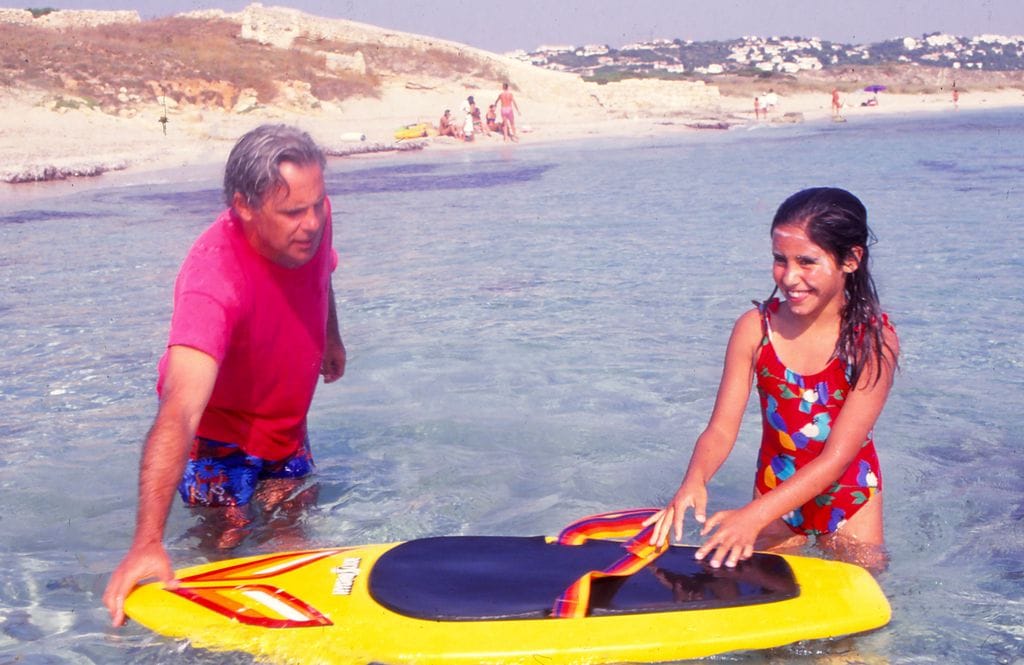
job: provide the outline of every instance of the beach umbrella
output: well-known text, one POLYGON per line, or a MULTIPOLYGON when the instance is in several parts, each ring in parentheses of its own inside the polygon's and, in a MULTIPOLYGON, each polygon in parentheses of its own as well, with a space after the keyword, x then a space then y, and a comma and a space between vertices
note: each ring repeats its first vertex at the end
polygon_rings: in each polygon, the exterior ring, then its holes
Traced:
POLYGON ((868 92, 875 93, 885 90, 887 86, 874 84, 874 85, 865 86, 864 91, 868 92))

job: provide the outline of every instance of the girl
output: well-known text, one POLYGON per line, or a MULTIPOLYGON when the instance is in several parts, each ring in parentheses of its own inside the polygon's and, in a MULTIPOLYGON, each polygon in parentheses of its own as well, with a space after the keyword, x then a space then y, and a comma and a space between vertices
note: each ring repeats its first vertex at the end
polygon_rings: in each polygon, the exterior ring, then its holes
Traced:
POLYGON ((691 508, 707 540, 696 552, 697 560, 712 554, 711 567, 734 566, 758 549, 799 546, 811 536, 841 557, 873 567, 884 565, 881 475, 872 437, 873 427, 886 401, 897 365, 898 339, 880 306, 869 268, 867 210, 850 192, 832 188, 812 188, 795 193, 780 206, 771 225, 774 289, 770 299, 739 317, 728 344, 722 378, 710 422, 698 438, 683 482, 666 508, 644 523, 655 525, 650 543, 664 544, 671 530, 679 541, 686 511, 691 508), (741 508, 717 512, 706 519, 707 485, 733 447, 754 380, 759 393, 763 425, 753 500, 741 508))

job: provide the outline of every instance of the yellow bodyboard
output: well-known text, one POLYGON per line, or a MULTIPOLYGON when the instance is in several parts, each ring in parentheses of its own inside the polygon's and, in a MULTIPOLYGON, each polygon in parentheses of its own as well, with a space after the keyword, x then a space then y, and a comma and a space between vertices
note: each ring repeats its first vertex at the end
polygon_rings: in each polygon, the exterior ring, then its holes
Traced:
MULTIPOLYGON (((189 640, 194 647, 248 652, 275 663, 360 663, 477 665, 483 663, 590 663, 653 662, 703 657, 726 652, 776 647, 798 641, 863 632, 883 626, 890 620, 890 606, 874 578, 866 570, 850 564, 804 557, 781 556, 791 571, 798 593, 783 600, 745 605, 600 614, 570 619, 539 618, 441 619, 411 616, 379 603, 369 589, 377 561, 402 544, 386 544, 256 556, 187 568, 178 572, 179 588, 167 591, 159 583, 139 587, 127 598, 126 611, 131 618, 162 635, 189 640)), ((672 548, 680 555, 692 561, 692 548, 672 548)), ((493 538, 504 550, 506 542, 537 539, 493 538)), ((452 537, 454 544, 487 538, 452 537)), ((657 574, 654 565, 634 575, 657 574)))

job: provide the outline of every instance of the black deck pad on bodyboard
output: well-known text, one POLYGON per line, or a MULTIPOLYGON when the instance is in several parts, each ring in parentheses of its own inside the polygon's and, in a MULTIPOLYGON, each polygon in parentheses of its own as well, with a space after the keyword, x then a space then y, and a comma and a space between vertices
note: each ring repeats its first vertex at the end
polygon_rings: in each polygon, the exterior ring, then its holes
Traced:
MULTIPOLYGON (((621 542, 594 540, 574 547, 549 543, 542 537, 451 536, 412 540, 387 551, 376 562, 369 576, 369 591, 375 601, 397 613, 423 619, 452 621, 539 618, 549 617, 553 603, 580 575, 609 566, 626 553, 621 542)), ((715 568, 694 559, 695 547, 673 546, 652 564, 628 578, 596 579, 591 592, 591 614, 604 614, 695 610, 774 602, 798 596, 799 589, 790 566, 781 556, 758 554, 734 568, 715 568)))

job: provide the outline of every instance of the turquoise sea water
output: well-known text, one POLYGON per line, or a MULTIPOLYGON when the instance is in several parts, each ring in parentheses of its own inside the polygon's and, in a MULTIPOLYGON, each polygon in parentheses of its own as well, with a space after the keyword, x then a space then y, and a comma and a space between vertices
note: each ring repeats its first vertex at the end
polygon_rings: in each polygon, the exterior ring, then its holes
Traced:
MULTIPOLYGON (((895 610, 890 626, 867 635, 718 658, 743 663, 1024 663, 1024 482, 1021 333, 1024 322, 1024 113, 1013 111, 733 130, 654 139, 518 146, 330 162, 329 178, 341 264, 334 283, 350 362, 343 382, 319 388, 310 417, 318 467, 314 504, 299 512, 258 514, 235 550, 215 549, 216 516, 173 507, 166 538, 176 566, 289 548, 387 541, 444 534, 550 534, 579 516, 624 507, 662 504, 671 496, 713 402, 727 335, 736 315, 771 291, 768 225, 777 204, 801 187, 826 184, 846 187, 863 199, 880 242, 872 249, 878 289, 902 337, 902 372, 875 432, 885 479, 887 534, 893 564, 880 580, 895 610)), ((135 624, 112 631, 99 595, 132 536, 139 446, 155 410, 155 366, 165 342, 173 279, 185 251, 220 208, 218 172, 164 174, 153 182, 7 190, 0 219, 0 663, 251 662, 245 655, 212 654, 155 636, 135 624)), ((713 508, 734 507, 749 497, 759 428, 753 403, 738 444, 711 488, 713 508)))

